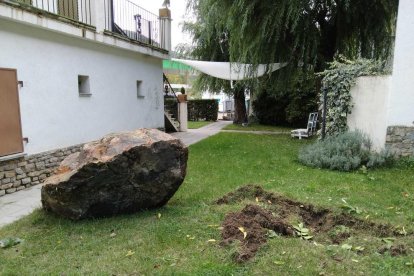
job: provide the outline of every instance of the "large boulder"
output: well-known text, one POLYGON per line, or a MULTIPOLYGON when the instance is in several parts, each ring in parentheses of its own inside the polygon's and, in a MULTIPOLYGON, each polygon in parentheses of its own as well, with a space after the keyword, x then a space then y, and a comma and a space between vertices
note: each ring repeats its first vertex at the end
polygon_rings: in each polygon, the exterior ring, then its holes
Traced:
POLYGON ((109 135, 98 141, 85 144, 80 152, 71 155, 64 159, 56 173, 45 181, 41 194, 43 208, 73 220, 88 218, 111 216, 116 214, 137 212, 138 210, 155 208, 165 205, 181 185, 186 175, 186 167, 188 156, 188 150, 181 141, 160 131, 152 129, 142 129, 134 131, 109 135))

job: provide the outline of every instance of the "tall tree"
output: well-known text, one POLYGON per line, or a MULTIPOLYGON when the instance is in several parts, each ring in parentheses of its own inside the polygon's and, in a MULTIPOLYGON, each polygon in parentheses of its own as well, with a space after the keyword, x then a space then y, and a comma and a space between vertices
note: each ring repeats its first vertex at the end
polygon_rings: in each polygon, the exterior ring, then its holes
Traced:
MULTIPOLYGON (((196 17, 196 23, 186 24, 186 29, 190 31, 193 35, 195 47, 193 53, 196 58, 218 61, 228 61, 258 64, 262 63, 289 62, 289 67, 276 73, 277 81, 283 88, 274 90, 281 91, 291 85, 295 80, 298 70, 307 73, 324 71, 326 63, 332 61, 336 55, 340 54, 350 58, 362 57, 367 58, 387 58, 392 51, 393 37, 398 6, 398 0, 265 0, 189 0, 189 7, 193 10, 196 17)), ((203 77, 202 83, 208 86, 217 84, 217 80, 213 80, 203 77)), ((265 80, 275 82, 275 77, 265 80)))
POLYGON ((226 19, 225 27, 231 32, 230 49, 231 57, 243 61, 247 61, 255 63, 264 63, 282 61, 290 61, 295 66, 315 66, 320 69, 325 66, 326 61, 332 61, 336 53, 352 58, 356 57, 373 58, 385 57, 389 55, 393 39, 393 35, 398 4, 398 0, 288 0, 194 0, 200 3, 207 2, 211 5, 220 5, 220 9, 226 19))
MULTIPOLYGON (((225 23, 225 18, 219 18, 224 14, 220 12, 219 6, 210 7, 204 2, 193 1, 195 2, 189 2, 196 18, 196 22, 184 22, 183 29, 191 34, 193 38, 193 47, 188 48, 182 45, 179 50, 183 54, 199 60, 207 61, 226 62, 230 62, 229 41, 229 33, 226 28, 225 23)), ((233 122, 236 124, 241 124, 247 120, 247 116, 245 102, 246 82, 240 81, 231 86, 230 81, 216 78, 201 73, 194 84, 197 90, 216 92, 223 92, 234 97, 235 105, 235 116, 233 122)))

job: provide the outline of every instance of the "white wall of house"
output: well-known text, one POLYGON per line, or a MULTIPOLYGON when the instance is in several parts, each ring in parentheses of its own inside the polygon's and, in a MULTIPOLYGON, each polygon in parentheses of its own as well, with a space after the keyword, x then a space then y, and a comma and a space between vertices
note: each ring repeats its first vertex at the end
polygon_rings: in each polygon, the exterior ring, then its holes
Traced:
POLYGON ((390 96, 389 94, 388 124, 390 126, 414 126, 414 15, 414 0, 399 0, 399 8, 397 26, 392 82, 390 96))
POLYGON ((347 116, 349 130, 360 130, 370 137, 376 150, 384 149, 387 130, 387 105, 391 83, 391 76, 376 76, 374 77, 362 77, 358 78, 355 86, 351 90, 352 99, 354 106, 352 113, 347 116))
POLYGON ((0 19, 0 68, 17 68, 18 80, 25 82, 19 93, 23 136, 28 138, 30 142, 25 145, 25 153, 31 154, 95 140, 110 132, 125 131, 143 127, 154 128, 164 127, 162 87, 162 59, 97 43, 6 20, 0 19), (81 97, 78 92, 78 75, 89 75, 91 97, 81 97), (137 97, 137 81, 143 81, 140 88, 143 97, 137 97))

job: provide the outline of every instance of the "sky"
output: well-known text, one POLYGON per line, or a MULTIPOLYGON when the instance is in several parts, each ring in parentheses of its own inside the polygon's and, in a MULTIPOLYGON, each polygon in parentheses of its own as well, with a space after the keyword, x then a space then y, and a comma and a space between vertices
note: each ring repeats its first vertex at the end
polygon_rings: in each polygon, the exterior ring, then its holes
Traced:
MULTIPOLYGON (((182 32, 180 24, 185 20, 186 8, 187 0, 170 0, 170 8, 172 16, 173 21, 172 22, 172 49, 175 49, 176 45, 182 43, 187 43, 191 44, 191 38, 187 35, 182 32)), ((134 2, 143 8, 153 13, 158 15, 158 11, 162 6, 163 0, 136 0, 132 2, 134 2)))

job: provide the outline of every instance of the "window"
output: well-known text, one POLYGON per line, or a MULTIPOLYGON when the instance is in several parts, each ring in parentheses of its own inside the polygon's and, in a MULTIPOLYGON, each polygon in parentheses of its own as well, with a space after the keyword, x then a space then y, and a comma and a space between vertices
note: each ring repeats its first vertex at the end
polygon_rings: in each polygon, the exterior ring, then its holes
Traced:
POLYGON ((142 87, 142 81, 137 81, 136 83, 137 93, 137 97, 139 98, 143 98, 145 97, 142 87))
POLYGON ((82 75, 78 75, 78 87, 79 95, 82 96, 91 96, 90 87, 90 85, 89 76, 82 75))

